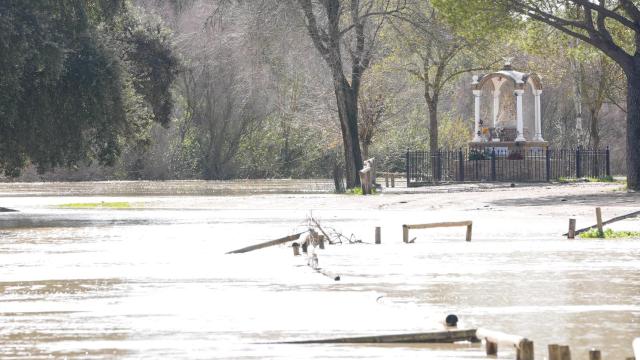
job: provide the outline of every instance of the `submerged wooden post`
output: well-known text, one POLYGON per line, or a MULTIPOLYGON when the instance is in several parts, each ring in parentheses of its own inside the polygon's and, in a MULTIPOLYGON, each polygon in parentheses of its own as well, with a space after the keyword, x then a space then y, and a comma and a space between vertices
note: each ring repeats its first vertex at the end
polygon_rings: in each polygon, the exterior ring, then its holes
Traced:
POLYGON ((385 187, 388 188, 389 186, 389 174, 385 173, 384 177, 385 179, 385 187))
POLYGON ((534 360, 534 346, 533 341, 531 341, 527 339, 523 339, 520 343, 520 347, 517 351, 518 356, 517 357, 518 360, 534 360))
POLYGON ((603 225, 602 218, 601 209, 600 207, 596 207, 596 216, 598 233, 599 237, 604 237, 603 225))
POLYGON ((570 218, 569 221, 569 229, 567 234, 567 238, 570 239, 574 239, 575 237, 575 231, 576 223, 576 219, 572 218, 570 218))
POLYGON ((325 249, 325 245, 324 240, 325 240, 324 235, 318 235, 319 247, 321 249, 325 249))
POLYGON ((559 360, 571 360, 571 356, 570 347, 566 345, 560 345, 559 348, 559 360))
POLYGON ((559 345, 557 344, 549 344, 548 347, 548 360, 559 360, 559 345))
POLYGON ((486 355, 489 356, 496 356, 498 351, 498 344, 487 339, 485 341, 485 345, 486 355))
POLYGON ((296 242, 295 241, 292 245, 293 251, 294 256, 299 256, 300 254, 299 247, 301 246, 296 242))
POLYGON ((392 173, 391 176, 391 187, 394 188, 395 188, 395 173, 392 173))
POLYGON ((402 227, 403 235, 403 241, 404 243, 408 243, 409 237, 409 229, 407 225, 403 225, 402 227))
POLYGON ((381 228, 379 227, 375 227, 375 244, 381 244, 381 228))
POLYGON ((600 350, 595 349, 591 349, 589 352, 589 360, 601 360, 601 354, 600 350))
POLYGON ((471 241, 472 235, 472 223, 471 223, 467 225, 466 236, 466 241, 469 242, 471 241))

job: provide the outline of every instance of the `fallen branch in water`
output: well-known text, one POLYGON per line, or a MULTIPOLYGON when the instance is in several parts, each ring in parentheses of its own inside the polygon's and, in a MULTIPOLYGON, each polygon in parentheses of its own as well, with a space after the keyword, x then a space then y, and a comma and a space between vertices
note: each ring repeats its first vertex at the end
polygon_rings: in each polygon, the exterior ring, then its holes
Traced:
POLYGON ((302 234, 303 234, 307 231, 302 232, 266 242, 261 243, 243 248, 228 252, 226 254, 231 254, 244 253, 264 248, 281 244, 291 241, 298 240, 302 234))

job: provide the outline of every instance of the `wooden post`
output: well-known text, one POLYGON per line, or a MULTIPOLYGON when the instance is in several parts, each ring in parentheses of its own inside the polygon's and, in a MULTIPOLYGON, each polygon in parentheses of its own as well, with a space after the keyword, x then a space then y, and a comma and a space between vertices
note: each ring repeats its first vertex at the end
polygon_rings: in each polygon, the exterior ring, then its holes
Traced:
POLYGON ((407 225, 403 225, 402 229, 403 233, 403 241, 404 243, 408 243, 409 237, 409 229, 407 225))
POLYGON ((601 354, 600 350, 595 349, 591 349, 589 352, 589 360, 601 360, 601 354))
POLYGON ((308 241, 305 240, 302 244, 301 246, 302 250, 303 253, 307 253, 308 251, 307 252, 308 246, 308 241))
POLYGON ((600 207, 596 207, 596 216, 598 232, 599 237, 600 237, 604 238, 604 234, 603 227, 602 219, 601 208, 600 207))
POLYGON ((381 228, 379 227, 375 227, 375 244, 381 244, 381 228))
POLYGON ((486 356, 496 356, 498 351, 498 344, 487 339, 485 341, 486 356))
POLYGON ((567 234, 567 238, 570 239, 574 239, 575 237, 575 231, 576 223, 576 219, 572 218, 570 218, 569 221, 569 229, 567 234))
POLYGON ((518 350, 518 360, 534 360, 534 346, 533 342, 527 339, 523 339, 520 344, 520 348, 518 350))
POLYGON ((471 241, 472 235, 472 224, 468 224, 470 225, 467 225, 466 237, 466 241, 469 242, 471 241))
POLYGON ((318 235, 319 244, 319 248, 321 249, 325 249, 325 245, 324 240, 325 240, 324 235, 318 235))
POLYGON ((548 360, 559 360, 559 345, 557 344, 549 344, 548 347, 548 360))
POLYGON ((293 251, 294 256, 299 256, 300 254, 299 247, 301 246, 296 242, 295 241, 292 245, 293 251))
POLYGON ((385 187, 388 188, 389 186, 389 174, 385 173, 384 177, 385 179, 385 187))
POLYGON ((392 173, 391 176, 391 187, 394 188, 395 188, 395 174, 392 173))
POLYGON ((569 346, 565 345, 560 345, 559 348, 559 360, 571 360, 571 355, 569 346))

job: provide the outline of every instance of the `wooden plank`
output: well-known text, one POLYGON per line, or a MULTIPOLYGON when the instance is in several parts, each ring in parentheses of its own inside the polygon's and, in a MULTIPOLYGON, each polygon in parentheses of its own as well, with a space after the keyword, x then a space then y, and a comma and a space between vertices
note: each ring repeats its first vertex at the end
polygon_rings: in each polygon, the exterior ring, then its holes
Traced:
POLYGON ((476 336, 476 329, 470 329, 466 330, 459 330, 415 333, 386 335, 338 338, 328 339, 290 341, 277 343, 284 344, 326 344, 349 343, 451 343, 461 341, 479 342, 476 336))
POLYGON ((484 339, 494 343, 501 344, 505 344, 513 346, 519 349, 521 348, 521 342, 526 339, 520 336, 507 334, 502 332, 489 330, 490 329, 478 328, 475 336, 479 339, 484 339))
POLYGON ((557 344, 549 344, 548 347, 548 360, 559 360, 559 345, 557 344))
POLYGON ((412 224, 402 225, 405 226, 409 229, 422 229, 442 227, 451 227, 464 226, 468 226, 472 225, 472 221, 461 221, 457 222, 444 222, 438 223, 416 224, 412 224))
POLYGON ((303 234, 307 231, 298 233, 274 240, 269 241, 257 244, 243 248, 228 252, 226 254, 231 254, 244 253, 264 248, 281 244, 291 241, 298 240, 302 234, 303 234))
POLYGON ((534 360, 534 346, 533 342, 527 339, 525 339, 521 342, 521 346, 518 350, 518 360, 534 360))
MULTIPOLYGON (((603 222, 602 223, 603 226, 606 225, 622 220, 638 216, 640 216, 640 211, 636 211, 634 212, 616 217, 613 218, 603 222)), ((575 235, 579 235, 579 234, 589 230, 597 227, 597 224, 584 228, 575 231, 575 235)), ((567 237, 568 232, 562 235, 567 237)))

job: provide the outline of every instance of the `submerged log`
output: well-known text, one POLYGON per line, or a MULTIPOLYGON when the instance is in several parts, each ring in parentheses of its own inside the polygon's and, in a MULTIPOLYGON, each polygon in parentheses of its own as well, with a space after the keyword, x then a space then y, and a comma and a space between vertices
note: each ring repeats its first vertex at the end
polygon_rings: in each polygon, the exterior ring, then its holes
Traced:
POLYGON ((243 248, 228 252, 226 254, 231 254, 244 253, 264 248, 281 244, 291 241, 298 240, 304 232, 291 235, 281 238, 261 243, 243 248))
POLYGON ((313 340, 302 340, 298 341, 278 342, 281 344, 324 344, 351 343, 450 343, 462 341, 479 342, 476 336, 476 329, 469 329, 465 330, 439 331, 432 332, 389 335, 369 336, 340 338, 313 340))

